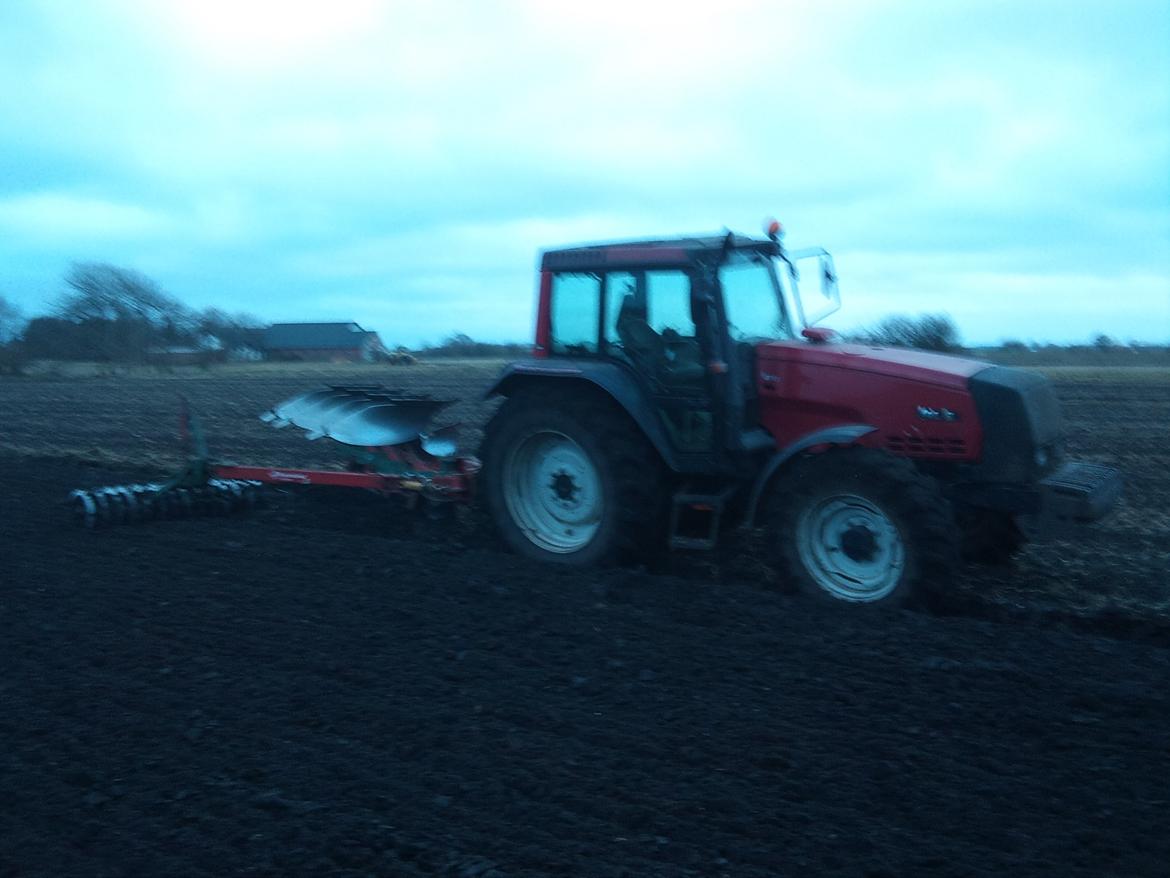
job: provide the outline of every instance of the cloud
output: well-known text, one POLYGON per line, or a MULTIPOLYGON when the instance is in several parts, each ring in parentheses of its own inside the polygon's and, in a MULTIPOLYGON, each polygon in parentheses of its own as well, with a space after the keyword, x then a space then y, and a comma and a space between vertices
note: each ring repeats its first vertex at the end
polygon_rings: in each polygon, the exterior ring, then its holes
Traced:
MULTIPOLYGON (((417 306, 430 295, 472 335, 525 336, 536 249, 584 240, 738 229, 752 233, 769 213, 784 220, 794 245, 820 243, 837 253, 844 291, 866 295, 865 307, 933 308, 940 289, 974 295, 961 318, 972 335, 1004 313, 1034 322, 1034 334, 1065 339, 1083 331, 1020 309, 1012 283, 977 288, 972 271, 1035 281, 1036 299, 1055 314, 1069 286, 1099 293, 1098 278, 1129 278, 1152 296, 1170 276, 1170 9, 1157 2, 1076 8, 1056 3, 734 2, 663 16, 659 4, 631 1, 568 5, 527 2, 425 4, 366 0, 209 0, 200 4, 113 0, 86 3, 10 2, 0 8, 0 76, 22 87, 0 91, 0 261, 4 293, 31 311, 72 258, 104 258, 149 272, 177 296, 277 317, 394 319, 404 335, 439 336, 435 314, 417 306)), ((1102 332, 1133 324, 1137 298, 1098 308, 1102 332)), ((1166 339, 1170 329, 1150 320, 1145 336, 1166 339)))
POLYGON ((848 330, 875 323, 886 314, 948 313, 960 327, 967 344, 993 344, 1009 339, 1084 341, 1102 332, 1126 340, 1166 339, 1170 329, 1170 287, 1166 275, 1139 271, 1093 272, 1083 265, 1061 271, 1022 271, 998 270, 998 262, 976 255, 955 261, 945 254, 892 261, 882 254, 850 254, 836 259, 842 278, 844 308, 828 322, 835 327, 848 330))
POLYGON ((124 203, 57 192, 45 192, 0 199, 0 232, 12 237, 44 242, 50 238, 55 245, 64 239, 75 243, 162 236, 175 226, 166 215, 138 204, 124 203))

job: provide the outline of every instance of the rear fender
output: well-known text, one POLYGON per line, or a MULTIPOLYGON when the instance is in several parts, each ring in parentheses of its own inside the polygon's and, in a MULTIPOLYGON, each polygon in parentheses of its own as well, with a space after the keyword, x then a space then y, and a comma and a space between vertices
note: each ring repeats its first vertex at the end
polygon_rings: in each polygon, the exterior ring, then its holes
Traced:
POLYGON ((670 469, 678 471, 677 459, 666 431, 655 408, 634 379, 617 364, 587 360, 546 359, 518 361, 508 364, 500 376, 485 394, 485 399, 497 395, 510 397, 526 387, 547 387, 550 394, 563 394, 589 386, 603 393, 628 414, 650 442, 670 469), (578 386, 572 389, 567 386, 570 382, 578 386))
POLYGON ((818 430, 803 436, 776 452, 761 471, 753 486, 744 521, 749 526, 754 526, 760 503, 769 485, 781 467, 797 455, 811 448, 821 445, 851 445, 863 436, 875 431, 877 427, 862 424, 836 425, 818 430))

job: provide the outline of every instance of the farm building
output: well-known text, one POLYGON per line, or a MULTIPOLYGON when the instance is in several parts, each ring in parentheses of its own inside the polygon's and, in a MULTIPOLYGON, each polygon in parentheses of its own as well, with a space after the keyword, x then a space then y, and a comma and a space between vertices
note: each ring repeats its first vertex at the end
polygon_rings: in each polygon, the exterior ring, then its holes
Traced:
POLYGON ((240 363, 258 362, 264 360, 264 353, 258 342, 256 345, 244 343, 235 346, 227 351, 227 359, 229 362, 240 363))
POLYGON ((273 324, 263 331, 261 345, 267 358, 273 360, 344 362, 368 362, 378 359, 386 354, 386 350, 376 332, 365 330, 356 323, 293 323, 273 324))
POLYGON ((158 366, 176 366, 207 365, 225 361, 225 352, 221 349, 203 347, 181 346, 157 346, 149 348, 146 352, 146 363, 158 366))
POLYGON ((226 361, 227 354, 221 341, 213 335, 205 334, 198 338, 196 345, 153 346, 146 350, 146 361, 154 365, 163 366, 207 365, 226 361))

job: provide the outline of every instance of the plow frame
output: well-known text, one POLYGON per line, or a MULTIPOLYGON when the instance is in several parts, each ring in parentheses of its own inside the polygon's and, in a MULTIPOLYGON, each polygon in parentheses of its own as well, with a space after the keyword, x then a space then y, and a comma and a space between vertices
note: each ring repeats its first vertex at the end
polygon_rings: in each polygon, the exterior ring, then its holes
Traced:
MULTIPOLYGON (((210 455, 205 436, 186 399, 180 395, 180 435, 189 458, 176 474, 164 481, 72 491, 67 502, 73 505, 75 519, 87 528, 164 518, 184 518, 194 514, 221 514, 260 505, 262 486, 344 488, 403 498, 410 509, 441 504, 470 504, 474 498, 474 485, 482 463, 475 457, 428 451, 455 447, 445 438, 430 446, 422 435, 396 445, 353 447, 345 469, 318 469, 265 464, 235 464, 215 461, 210 455)), ((441 437, 454 426, 433 435, 441 437)), ((434 401, 410 399, 411 403, 434 401)))
POLYGON ((411 495, 432 501, 469 503, 473 500, 475 478, 481 466, 477 458, 461 457, 448 460, 432 458, 418 454, 402 446, 367 448, 365 453, 353 461, 348 470, 329 470, 263 465, 208 464, 209 477, 224 480, 240 480, 287 487, 332 487, 368 490, 387 495, 411 495))

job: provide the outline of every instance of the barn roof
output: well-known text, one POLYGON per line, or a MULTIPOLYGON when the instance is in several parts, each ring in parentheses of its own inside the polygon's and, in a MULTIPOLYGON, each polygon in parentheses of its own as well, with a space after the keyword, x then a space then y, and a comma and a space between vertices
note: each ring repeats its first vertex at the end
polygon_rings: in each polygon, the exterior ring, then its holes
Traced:
POLYGON ((376 338, 376 333, 365 330, 356 323, 292 323, 274 324, 263 330, 262 345, 266 350, 299 349, 326 349, 349 350, 359 348, 371 337, 376 338))

